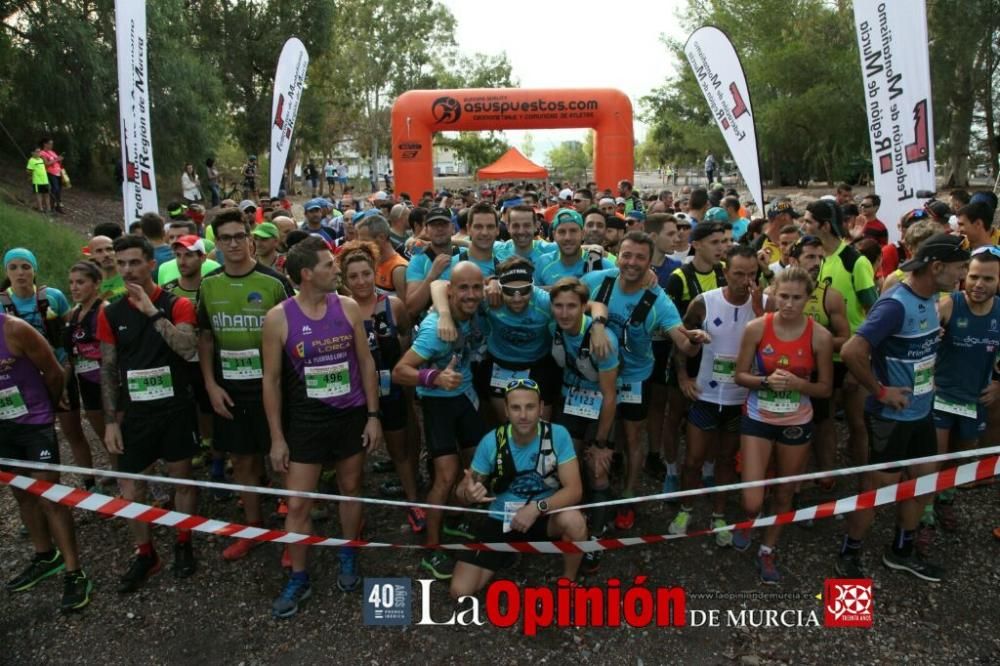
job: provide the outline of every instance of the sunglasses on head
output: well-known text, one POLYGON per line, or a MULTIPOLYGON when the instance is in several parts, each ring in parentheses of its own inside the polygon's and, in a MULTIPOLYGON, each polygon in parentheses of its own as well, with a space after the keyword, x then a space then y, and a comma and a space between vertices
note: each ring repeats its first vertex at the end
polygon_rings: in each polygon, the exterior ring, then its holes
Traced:
POLYGON ((540 393, 540 389, 538 383, 531 379, 527 378, 518 378, 510 381, 507 385, 505 391, 508 393, 519 388, 523 388, 540 393))
POLYGON ((502 294, 506 296, 512 297, 516 296, 527 297, 533 292, 533 285, 529 284, 523 286, 517 287, 506 285, 502 285, 501 288, 502 294))

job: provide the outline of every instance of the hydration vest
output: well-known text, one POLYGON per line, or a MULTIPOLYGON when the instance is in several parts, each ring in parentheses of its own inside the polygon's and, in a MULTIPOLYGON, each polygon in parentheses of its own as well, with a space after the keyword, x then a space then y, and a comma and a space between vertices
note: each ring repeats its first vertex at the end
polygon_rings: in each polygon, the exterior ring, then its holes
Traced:
MULTIPOLYGON (((621 349, 630 351, 628 345, 628 326, 642 326, 658 295, 650 289, 646 289, 639 301, 635 306, 628 319, 623 325, 621 335, 621 349)), ((609 303, 612 295, 615 282, 617 278, 613 276, 606 276, 602 282, 594 300, 610 307, 609 303)))
POLYGON ((556 363, 563 368, 567 368, 585 380, 595 382, 599 381, 599 370, 590 352, 591 323, 587 327, 580 344, 579 355, 574 355, 570 352, 565 343, 565 337, 563 331, 557 326, 553 338, 551 354, 556 363))
MULTIPOLYGON (((493 493, 501 493, 508 489, 518 474, 527 474, 531 471, 517 472, 507 433, 508 425, 504 424, 495 430, 496 443, 495 466, 495 473, 491 481, 490 488, 493 493)), ((541 432, 538 459, 534 471, 539 475, 546 486, 554 490, 558 489, 560 485, 557 474, 558 464, 552 441, 552 425, 545 421, 541 421, 541 432)))
MULTIPOLYGON (((42 323, 43 330, 41 332, 53 348, 61 346, 63 342, 65 323, 61 317, 56 317, 50 320, 47 316, 49 308, 49 302, 47 296, 47 287, 43 285, 36 288, 35 292, 37 313, 42 323)), ((0 293, 0 304, 6 314, 22 319, 25 319, 17 310, 16 306, 7 291, 3 289, 0 293)))

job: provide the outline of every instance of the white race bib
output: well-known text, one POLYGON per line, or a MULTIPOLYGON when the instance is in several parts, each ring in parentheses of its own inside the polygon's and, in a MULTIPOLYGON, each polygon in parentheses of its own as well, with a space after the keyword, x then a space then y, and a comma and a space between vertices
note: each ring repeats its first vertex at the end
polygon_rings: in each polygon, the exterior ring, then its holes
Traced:
POLYGON ((12 386, 5 389, 0 390, 0 420, 11 420, 16 419, 28 414, 28 410, 25 404, 17 386, 12 386))
POLYGON ((603 400, 603 396, 600 391, 584 389, 573 387, 568 390, 564 405, 564 414, 576 416, 592 420, 598 419, 603 400))
POLYGON ((758 404, 761 409, 773 413, 787 414, 797 411, 801 402, 801 396, 799 391, 775 391, 771 389, 762 389, 758 391, 758 404))
POLYGON ((632 382, 634 383, 624 384, 618 388, 618 399, 619 403, 634 404, 642 404, 642 382, 632 382))
POLYGON ((713 357, 712 370, 712 379, 720 383, 734 383, 736 356, 717 355, 713 357))
POLYGON ((100 369, 100 362, 96 360, 83 358, 81 357, 74 364, 76 374, 79 375, 89 373, 100 369))
POLYGON ((526 501, 508 501, 504 503, 504 511, 503 532, 506 533, 512 531, 512 527, 511 523, 514 516, 518 510, 526 504, 526 501))
POLYGON ((263 379, 262 368, 260 353, 258 349, 248 349, 235 351, 225 350, 220 350, 220 356, 223 378, 227 380, 242 380, 263 379))
POLYGON ((924 395, 934 390, 933 376, 934 372, 935 358, 933 357, 914 363, 914 379, 913 396, 924 395))
POLYGON ((168 366, 143 370, 129 370, 126 377, 129 395, 131 400, 137 402, 150 401, 173 397, 174 395, 171 372, 168 366))
POLYGON ((317 399, 333 398, 349 393, 350 389, 349 363, 345 361, 341 363, 317 366, 305 366, 304 371, 307 397, 317 399))
POLYGON ((379 370, 379 396, 384 397, 390 395, 391 389, 391 370, 379 370))
POLYGON ((530 369, 518 370, 511 370, 503 368, 494 362, 490 382, 490 386, 494 388, 505 389, 511 381, 519 379, 528 379, 530 374, 530 369))
POLYGON ((962 403, 950 401, 936 394, 933 407, 936 410, 976 420, 978 417, 977 403, 962 403))

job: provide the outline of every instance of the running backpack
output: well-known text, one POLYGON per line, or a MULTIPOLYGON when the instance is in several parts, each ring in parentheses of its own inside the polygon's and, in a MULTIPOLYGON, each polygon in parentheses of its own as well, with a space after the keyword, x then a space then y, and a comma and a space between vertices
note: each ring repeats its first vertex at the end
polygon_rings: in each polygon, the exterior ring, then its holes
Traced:
MULTIPOLYGON (((495 472, 490 485, 491 490, 494 494, 506 491, 518 475, 507 435, 507 425, 502 425, 496 429, 495 434, 496 439, 495 472)), ((538 457, 534 471, 538 473, 545 485, 554 490, 560 487, 557 475, 558 463, 552 441, 552 425, 545 421, 540 421, 542 428, 538 457)), ((531 472, 521 472, 526 474, 531 472)))
MULTIPOLYGON (((61 317, 48 318, 49 302, 47 296, 47 286, 41 285, 35 291, 37 312, 42 323, 44 337, 54 349, 63 346, 65 323, 61 317)), ((18 311, 6 289, 0 292, 0 303, 5 313, 23 320, 25 319, 18 311)))

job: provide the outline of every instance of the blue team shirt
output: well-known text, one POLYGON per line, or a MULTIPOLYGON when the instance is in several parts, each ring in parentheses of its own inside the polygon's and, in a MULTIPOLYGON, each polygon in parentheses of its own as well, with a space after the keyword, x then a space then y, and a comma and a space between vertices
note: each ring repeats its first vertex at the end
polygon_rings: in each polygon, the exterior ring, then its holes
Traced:
MULTIPOLYGON (((573 335, 563 330, 562 335, 566 356, 566 366, 563 370, 563 382, 562 395, 566 396, 570 387, 588 390, 600 391, 600 383, 588 380, 572 369, 573 359, 578 359, 585 334, 592 321, 591 317, 584 315, 580 330, 573 335)), ((598 372, 610 371, 619 367, 619 345, 616 335, 608 328, 607 335, 609 346, 609 353, 602 359, 591 353, 592 361, 598 372)), ((550 335, 555 336, 557 323, 553 322, 549 328, 550 335)))
MULTIPOLYGON (((407 283, 414 282, 420 282, 425 279, 430 269, 433 262, 433 258, 428 256, 426 252, 417 252, 414 250, 409 262, 405 275, 407 283)), ((453 262, 441 274, 438 279, 446 280, 450 279, 450 273, 453 262)))
POLYGON ((531 249, 527 255, 518 253, 512 239, 495 245, 494 254, 499 263, 507 259, 516 254, 530 261, 534 267, 536 274, 543 268, 543 260, 547 254, 557 251, 558 247, 556 243, 537 239, 533 241, 531 249))
MULTIPOLYGON (((529 444, 522 446, 514 441, 508 424, 507 436, 517 475, 505 492, 497 493, 489 508, 491 518, 503 521, 506 502, 521 502, 542 500, 552 496, 556 491, 543 483, 543 477, 536 471, 541 444, 541 423, 537 435, 529 444)), ((471 465, 473 471, 485 476, 492 476, 495 472, 497 446, 495 429, 491 431, 482 438, 476 449, 471 465)), ((566 428, 557 424, 551 424, 552 447, 555 453, 557 466, 574 460, 576 457, 571 437, 566 428)))
POLYGON ((551 341, 549 334, 549 325, 552 319, 549 293, 535 286, 531 300, 522 313, 514 313, 504 304, 494 309, 484 305, 489 332, 487 340, 488 351, 495 359, 517 363, 528 363, 540 360, 549 352, 551 341))
POLYGON ((939 348, 934 379, 936 396, 952 402, 977 405, 981 413, 985 407, 979 404, 980 393, 989 386, 1000 349, 1000 298, 994 297, 991 311, 984 315, 976 315, 971 311, 963 292, 957 291, 951 294, 953 305, 952 312, 939 348))
POLYGON ((455 369, 462 373, 463 380, 459 387, 452 391, 436 388, 417 387, 417 394, 421 396, 444 397, 455 397, 472 390, 472 376, 471 365, 475 352, 480 348, 485 334, 477 315, 469 320, 455 323, 460 335, 455 342, 444 342, 438 337, 437 330, 439 315, 436 311, 431 311, 422 321, 412 345, 411 349, 427 362, 427 366, 444 370, 450 362, 453 355, 457 354, 459 358, 455 369))
MULTIPOLYGON (((579 260, 570 266, 564 265, 561 259, 561 254, 557 251, 544 255, 541 261, 542 267, 540 272, 535 275, 535 282, 542 286, 550 286, 563 277, 573 277, 580 278, 584 275, 587 263, 588 253, 584 252, 579 260)), ((600 271, 614 268, 613 263, 606 258, 601 258, 596 269, 600 271)))
POLYGON ((606 277, 616 278, 608 306, 609 312, 608 330, 614 332, 621 346, 621 361, 620 380, 623 384, 645 381, 651 375, 654 363, 652 348, 653 332, 669 331, 681 325, 681 319, 675 306, 658 285, 652 288, 656 298, 644 321, 628 327, 627 341, 623 333, 633 310, 642 298, 645 288, 630 294, 623 292, 618 281, 619 268, 586 273, 581 279, 590 291, 591 300, 595 299, 602 283, 606 277))
POLYGON ((855 333, 868 341, 872 348, 871 363, 876 378, 884 385, 912 389, 907 406, 900 410, 895 410, 868 396, 866 403, 866 411, 886 419, 901 421, 912 421, 922 419, 930 414, 934 399, 934 365, 939 343, 939 322, 936 293, 930 298, 923 298, 915 294, 904 282, 877 300, 855 333))

